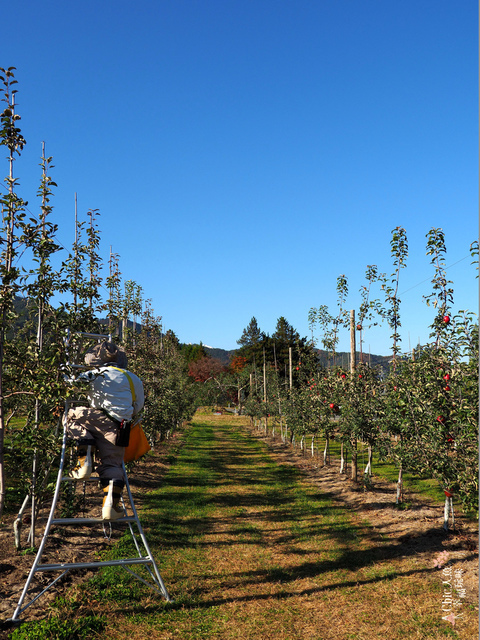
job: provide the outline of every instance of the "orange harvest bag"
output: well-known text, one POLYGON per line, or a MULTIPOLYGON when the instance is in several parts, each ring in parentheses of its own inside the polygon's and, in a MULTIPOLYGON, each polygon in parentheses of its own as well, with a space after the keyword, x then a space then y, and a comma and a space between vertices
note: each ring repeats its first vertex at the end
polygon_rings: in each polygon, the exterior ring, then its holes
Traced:
POLYGON ((128 446, 125 447, 124 462, 130 462, 138 459, 144 455, 151 449, 150 445, 142 428, 140 422, 131 427, 129 442, 128 446))

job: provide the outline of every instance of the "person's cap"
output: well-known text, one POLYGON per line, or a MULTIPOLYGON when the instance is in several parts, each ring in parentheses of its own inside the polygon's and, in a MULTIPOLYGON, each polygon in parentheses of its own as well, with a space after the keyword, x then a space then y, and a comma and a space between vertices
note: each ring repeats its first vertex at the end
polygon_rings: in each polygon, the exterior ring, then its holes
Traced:
POLYGON ((93 346, 86 352, 84 360, 86 365, 91 366, 100 366, 109 363, 113 363, 122 368, 127 368, 127 357, 125 351, 124 351, 112 342, 104 341, 93 346))

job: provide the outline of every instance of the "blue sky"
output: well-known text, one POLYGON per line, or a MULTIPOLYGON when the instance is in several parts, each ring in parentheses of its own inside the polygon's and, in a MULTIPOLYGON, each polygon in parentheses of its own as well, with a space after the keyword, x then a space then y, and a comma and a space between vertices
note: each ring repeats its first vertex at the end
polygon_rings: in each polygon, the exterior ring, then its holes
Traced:
MULTIPOLYGON (((303 335, 309 336, 308 310, 325 303, 336 314, 336 278, 345 273, 349 282, 348 308, 358 310, 366 266, 375 263, 381 272, 393 272, 390 245, 392 228, 405 227, 409 242, 409 258, 400 280, 402 335, 405 349, 427 340, 433 313, 421 299, 430 293, 433 269, 424 253, 428 229, 441 226, 446 236, 448 275, 455 285, 455 309, 478 309, 478 284, 469 254, 470 243, 478 237, 478 3, 437 0, 390 2, 383 0, 157 0, 81 2, 23 0, 3 8, 0 67, 16 66, 18 114, 27 144, 15 170, 30 210, 36 212, 42 140, 55 165, 52 176, 57 183, 52 220, 59 225, 58 239, 68 248, 73 240, 74 192, 81 219, 90 208, 99 209, 104 264, 111 248, 120 255, 122 278, 140 283, 155 311, 180 339, 232 350, 253 315, 262 330, 271 334, 282 315, 303 335)), ((364 350, 387 354, 392 344, 386 326, 365 331, 364 350)), ((341 335, 340 349, 349 349, 349 335, 341 335)))

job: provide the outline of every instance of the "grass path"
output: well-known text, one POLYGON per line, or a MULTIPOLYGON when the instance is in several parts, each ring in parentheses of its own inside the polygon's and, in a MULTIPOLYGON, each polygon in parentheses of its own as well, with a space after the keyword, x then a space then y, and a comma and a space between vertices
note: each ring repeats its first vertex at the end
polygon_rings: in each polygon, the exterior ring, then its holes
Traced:
POLYGON ((145 497, 141 518, 167 588, 176 602, 167 605, 127 574, 105 570, 69 604, 80 616, 84 611, 105 616, 106 628, 98 635, 77 636, 115 639, 260 640, 344 640, 473 638, 478 636, 477 614, 465 605, 454 627, 441 619, 443 589, 440 569, 422 566, 414 556, 406 557, 388 540, 380 540, 369 523, 323 498, 318 488, 308 483, 294 466, 279 464, 267 453, 265 446, 226 418, 201 415, 185 433, 185 442, 173 466, 157 488, 145 497))

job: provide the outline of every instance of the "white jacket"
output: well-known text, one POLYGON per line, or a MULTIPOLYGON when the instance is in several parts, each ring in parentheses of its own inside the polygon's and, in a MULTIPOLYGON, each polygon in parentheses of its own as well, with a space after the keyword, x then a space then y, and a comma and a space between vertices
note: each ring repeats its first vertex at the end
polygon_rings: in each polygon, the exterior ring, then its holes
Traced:
POLYGON ((117 368, 113 365, 108 365, 82 373, 79 378, 90 381, 90 389, 88 394, 91 407, 105 411, 116 420, 120 421, 124 420, 129 421, 144 407, 144 391, 142 381, 132 372, 117 368), (136 399, 133 399, 128 375, 132 382, 136 399))

